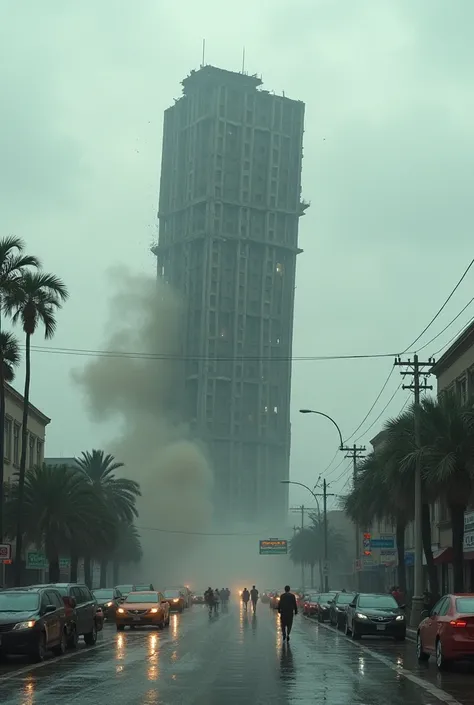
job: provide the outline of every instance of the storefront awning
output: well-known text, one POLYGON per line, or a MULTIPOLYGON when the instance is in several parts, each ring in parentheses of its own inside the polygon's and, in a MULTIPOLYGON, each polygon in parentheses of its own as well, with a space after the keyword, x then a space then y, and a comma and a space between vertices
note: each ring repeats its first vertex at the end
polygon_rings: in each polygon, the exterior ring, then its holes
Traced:
POLYGON ((453 551, 452 547, 445 547, 433 553, 434 564, 453 563, 453 551))

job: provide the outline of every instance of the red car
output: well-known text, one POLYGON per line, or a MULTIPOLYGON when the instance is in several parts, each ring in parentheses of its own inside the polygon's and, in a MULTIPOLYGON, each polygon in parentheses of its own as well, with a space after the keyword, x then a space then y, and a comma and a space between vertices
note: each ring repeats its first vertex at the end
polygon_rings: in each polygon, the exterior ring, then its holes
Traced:
POLYGON ((319 593, 313 593, 306 596, 303 603, 303 614, 309 616, 317 614, 319 597, 320 597, 319 593))
POLYGON ((428 660, 431 655, 435 655, 438 669, 444 669, 454 660, 474 660, 474 594, 450 594, 444 596, 438 601, 429 614, 426 612, 422 612, 423 619, 418 628, 417 637, 417 655, 419 660, 428 660))

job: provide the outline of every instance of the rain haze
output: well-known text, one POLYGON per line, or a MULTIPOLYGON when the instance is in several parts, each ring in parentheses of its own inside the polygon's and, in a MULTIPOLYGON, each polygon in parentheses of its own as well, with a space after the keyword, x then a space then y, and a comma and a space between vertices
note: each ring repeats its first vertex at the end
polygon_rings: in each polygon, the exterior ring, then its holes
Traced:
MULTIPOLYGON (((472 81, 474 4, 469 0, 448 3, 437 0, 361 1, 334 0, 241 2, 228 9, 216 1, 160 3, 144 0, 139 3, 42 1, 28 6, 2 0, 0 84, 3 100, 0 140, 2 205, 0 213, 1 233, 21 236, 49 270, 65 279, 71 297, 60 313, 55 340, 46 343, 35 334, 31 400, 53 420, 47 430, 47 457, 70 457, 92 448, 103 448, 127 464, 127 474, 141 482, 143 492, 141 526, 210 530, 212 473, 205 452, 173 418, 173 374, 164 365, 145 383, 149 362, 98 358, 94 350, 148 351, 151 338, 161 326, 162 340, 173 349, 173 321, 179 313, 179 301, 165 301, 166 316, 146 328, 152 314, 146 295, 156 278, 156 260, 150 249, 156 240, 163 112, 181 93, 180 81, 202 62, 202 39, 206 40, 205 63, 240 72, 245 46, 245 70, 262 76, 264 88, 306 103, 302 196, 312 204, 300 222, 296 286, 291 407, 291 479, 313 486, 323 472, 335 495, 345 492, 351 477, 351 463, 336 452, 339 441, 335 428, 322 417, 299 415, 298 410, 307 406, 335 417, 347 442, 368 444, 388 416, 398 414, 407 397, 396 369, 368 417, 364 419, 391 370, 393 357, 362 359, 365 354, 402 352, 414 340, 449 293, 472 253, 474 150, 474 90, 472 81), (172 505, 159 507, 160 518, 147 502, 157 480, 171 483, 172 505), (155 420, 145 398, 153 389, 167 398, 155 420), (194 480, 187 498, 178 486, 188 471, 194 480), (153 444, 146 430, 154 426, 153 444), (183 478, 173 475, 178 464, 183 478)), ((472 272, 437 321, 417 345, 421 346, 444 327, 470 298, 472 272)), ((468 312, 423 351, 428 355, 439 350, 471 319, 468 312)), ((291 487, 290 504, 309 503, 306 491, 291 487)), ((23 384, 21 371, 15 385, 23 384)))

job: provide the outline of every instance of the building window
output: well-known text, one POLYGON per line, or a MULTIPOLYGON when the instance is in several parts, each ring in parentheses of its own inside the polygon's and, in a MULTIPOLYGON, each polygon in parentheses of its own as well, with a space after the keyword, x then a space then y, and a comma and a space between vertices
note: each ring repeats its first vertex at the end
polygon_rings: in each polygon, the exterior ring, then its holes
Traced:
POLYGON ((43 443, 42 441, 38 439, 36 445, 36 451, 37 457, 36 462, 38 466, 42 464, 43 460, 43 443))
POLYGON ((456 393, 458 397, 461 404, 466 404, 467 400, 467 381, 465 376, 456 381, 456 393))
POLYGON ((20 459, 20 425, 14 422, 13 437, 13 462, 15 465, 19 465, 20 459))
POLYGON ((4 455, 6 460, 11 461, 12 439, 12 420, 9 418, 5 418, 5 432, 4 445, 5 443, 4 451, 4 455))
POLYGON ((31 433, 29 436, 29 468, 33 467, 35 463, 35 459, 34 455, 35 451, 35 438, 31 433))

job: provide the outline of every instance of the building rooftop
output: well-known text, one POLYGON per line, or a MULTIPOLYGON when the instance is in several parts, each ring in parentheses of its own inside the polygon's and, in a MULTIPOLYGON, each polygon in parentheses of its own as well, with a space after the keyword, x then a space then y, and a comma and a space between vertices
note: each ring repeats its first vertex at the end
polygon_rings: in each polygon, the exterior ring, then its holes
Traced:
POLYGON ((470 323, 462 332, 434 365, 431 370, 433 374, 437 377, 447 369, 462 355, 474 345, 474 323, 470 323))
POLYGON ((210 65, 205 65, 196 70, 191 70, 190 74, 182 81, 183 91, 185 95, 203 85, 220 84, 224 83, 228 85, 233 82, 242 86, 246 85, 247 87, 255 89, 263 83, 261 78, 256 75, 249 75, 245 73, 229 71, 210 65))
MULTIPOLYGON (((6 394, 15 400, 18 404, 22 406, 24 401, 24 396, 13 387, 7 383, 5 383, 5 388, 6 394)), ((29 405, 29 412, 33 414, 43 422, 45 426, 50 423, 51 419, 48 417, 30 402, 29 405)))

